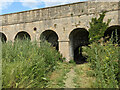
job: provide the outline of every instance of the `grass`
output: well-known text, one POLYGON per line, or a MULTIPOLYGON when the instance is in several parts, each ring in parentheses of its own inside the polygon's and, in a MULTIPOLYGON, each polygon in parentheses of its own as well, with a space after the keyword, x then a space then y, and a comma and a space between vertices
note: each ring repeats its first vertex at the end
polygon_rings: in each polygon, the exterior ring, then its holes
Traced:
POLYGON ((55 49, 51 47, 49 43, 45 42, 41 42, 39 47, 37 43, 38 42, 30 42, 29 40, 25 40, 21 41, 22 40, 16 40, 13 44, 12 42, 4 43, 3 42, 2 53, 2 83, 3 88, 43 88, 47 87, 48 81, 49 83, 49 79, 48 75, 55 70, 58 61, 62 60, 60 53, 55 50, 55 49))
POLYGON ((73 69, 75 71, 74 75, 75 74, 73 79, 73 83, 71 84, 75 85, 75 88, 95 88, 94 84, 95 82, 95 77, 93 73, 93 69, 92 71, 89 66, 90 64, 88 63, 77 65, 73 63, 59 62, 58 66, 55 71, 50 74, 49 77, 50 77, 50 81, 47 87, 50 88, 66 88, 65 83, 67 78, 70 78, 66 76, 68 75, 67 74, 73 69))
POLYGON ((91 63, 90 66, 94 72, 94 74, 96 78, 96 82, 95 85, 94 83, 95 87, 100 88, 118 88, 119 82, 120 77, 119 76, 119 50, 120 49, 117 43, 115 44, 114 45, 112 41, 108 41, 110 42, 104 43, 104 45, 102 45, 98 43, 92 43, 90 47, 89 49, 89 47, 85 49, 88 55, 88 61, 91 63))
POLYGON ((93 84, 95 81, 95 77, 93 76, 90 75, 92 74, 87 73, 91 71, 90 66, 89 68, 89 63, 85 63, 85 64, 76 65, 76 68, 75 66, 74 70, 76 73, 76 74, 73 81, 74 81, 76 89, 77 88, 93 88, 94 87, 93 84))
POLYGON ((45 42, 41 42, 39 47, 38 43, 37 45, 37 42, 31 42, 27 40, 23 41, 16 40, 14 43, 10 42, 6 43, 3 43, 2 52, 2 63, 3 61, 2 68, 2 82, 3 88, 61 88, 65 87, 66 74, 76 65, 72 63, 62 62, 64 61, 59 52, 58 52, 53 48, 51 47, 49 43, 45 42))
MULTIPOLYGON (((63 60, 59 52, 52 48, 49 43, 45 42, 40 43, 40 47, 36 42, 24 41, 19 41, 19 40, 13 43, 9 42, 8 43, 4 43, 2 49, 2 79, 3 77, 2 82, 3 88, 65 88, 66 86, 66 82, 68 73, 72 70, 74 70, 75 73, 74 74, 71 81, 71 83, 73 79, 73 84, 74 84, 76 88, 96 88, 97 85, 94 84, 100 84, 102 82, 98 83, 99 82, 96 83, 96 79, 101 79, 98 77, 96 78, 96 75, 102 75, 100 74, 95 74, 100 72, 99 70, 95 71, 91 66, 90 68, 91 65, 95 67, 94 65, 96 64, 91 62, 83 64, 77 65, 71 60, 68 64, 67 62, 63 62, 63 60)), ((100 46, 99 49, 100 54, 105 63, 101 63, 102 64, 106 64, 104 66, 105 68, 107 65, 107 61, 108 63, 111 59, 107 56, 106 58, 102 57, 105 55, 106 57, 107 53, 106 54, 105 50, 109 50, 111 55, 113 59, 117 60, 118 58, 116 54, 118 54, 117 51, 118 48, 113 46, 100 46), (103 54, 102 54, 100 50, 102 50, 105 49, 103 54)), ((94 58, 95 53, 90 55, 92 56, 93 54, 93 58, 89 60, 99 61, 95 59, 94 58)), ((106 68, 103 69, 103 66, 101 67, 96 69, 106 70, 106 68)), ((119 64, 111 62, 110 64, 116 64, 112 66, 116 66, 119 64)), ((97 63, 96 67, 97 66, 100 64, 100 63, 97 63)), ((111 74, 108 76, 112 77, 112 74, 108 73, 111 74)), ((103 73, 105 74, 106 77, 107 75, 107 73, 103 73)), ((110 66, 108 66, 107 69, 108 70, 110 66)), ((109 79, 107 80, 111 82, 111 80, 109 79)), ((115 67, 116 68, 115 71, 117 71, 117 68, 115 67)), ((113 69, 110 69, 110 73, 111 71, 113 69)), ((99 62, 101 59, 101 58, 97 58, 100 59, 99 62)), ((115 72, 115 74, 117 73, 119 72, 115 72)), ((103 80, 105 80, 104 77, 103 80)), ((91 53, 93 52, 88 52, 91 53)))
POLYGON ((50 81, 48 87, 49 88, 65 88, 65 85, 66 75, 70 70, 70 69, 74 67, 74 64, 69 64, 65 62, 59 62, 58 65, 57 69, 53 72, 52 73, 50 76, 50 81))
POLYGON ((89 77, 87 74, 87 71, 89 67, 88 64, 78 65, 76 65, 73 61, 68 63, 67 62, 63 62, 63 60, 59 52, 57 52, 54 48, 50 47, 50 44, 46 42, 45 42, 40 43, 40 47, 36 42, 32 43, 28 41, 19 41, 19 40, 14 43, 9 42, 3 44, 3 50, 2 59, 3 63, 2 67, 3 73, 2 78, 3 76, 3 88, 65 88, 66 86, 66 79, 68 78, 67 75, 71 70, 72 69, 74 69, 75 73, 74 82, 77 88, 78 87, 80 88, 85 87, 91 87, 93 77, 89 77), (87 81, 87 85, 86 82, 83 81, 87 81))

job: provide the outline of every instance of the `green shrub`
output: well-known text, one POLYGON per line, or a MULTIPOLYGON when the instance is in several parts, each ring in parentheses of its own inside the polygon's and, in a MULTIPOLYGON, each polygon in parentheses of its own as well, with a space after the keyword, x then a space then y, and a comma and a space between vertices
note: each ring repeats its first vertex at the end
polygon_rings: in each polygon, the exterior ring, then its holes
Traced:
POLYGON ((107 29, 109 24, 111 20, 109 19, 106 24, 106 22, 103 22, 103 20, 105 16, 105 12, 103 12, 98 19, 96 18, 92 18, 92 21, 90 23, 89 35, 90 41, 91 42, 90 47, 83 48, 83 51, 87 53, 88 57, 87 61, 88 60, 91 64, 91 68, 94 70, 95 74, 96 80, 95 86, 99 88, 118 88, 119 83, 119 79, 120 75, 119 77, 118 67, 119 57, 118 59, 119 55, 119 47, 116 41, 113 45, 113 41, 118 40, 117 39, 113 40, 113 37, 111 39, 112 41, 106 42, 101 41, 100 39, 102 39, 106 30, 107 29), (102 44, 104 43, 104 45, 102 44))
POLYGON ((75 64, 75 61, 74 60, 70 60, 69 63, 71 63, 75 64))
POLYGON ((88 47, 89 48, 84 48, 85 53, 86 51, 88 55, 88 57, 89 55, 88 60, 91 64, 91 68, 94 70, 96 78, 96 87, 103 88, 118 88, 118 81, 119 79, 118 74, 119 76, 118 68, 119 52, 119 48, 117 44, 115 45, 114 45, 111 43, 107 43, 107 44, 103 46, 100 44, 96 43, 92 43, 90 48, 88 47))
POLYGON ((95 72, 92 70, 90 70, 86 72, 88 76, 93 77, 95 77, 95 72))
POLYGON ((41 42, 39 45, 37 42, 31 42, 28 40, 16 40, 13 44, 12 42, 4 43, 2 46, 2 63, 3 61, 2 68, 2 82, 3 88, 41 88, 46 87, 49 80, 48 76, 47 75, 54 70, 57 65, 57 60, 58 62, 60 58, 61 60, 61 55, 55 49, 51 47, 49 43, 45 42, 41 42))
POLYGON ((106 12, 102 12, 104 13, 100 14, 100 16, 97 20, 96 16, 94 19, 93 17, 90 23, 89 33, 90 43, 98 41, 104 36, 104 33, 108 27, 111 20, 109 19, 106 24, 106 22, 103 22, 105 15, 106 12))

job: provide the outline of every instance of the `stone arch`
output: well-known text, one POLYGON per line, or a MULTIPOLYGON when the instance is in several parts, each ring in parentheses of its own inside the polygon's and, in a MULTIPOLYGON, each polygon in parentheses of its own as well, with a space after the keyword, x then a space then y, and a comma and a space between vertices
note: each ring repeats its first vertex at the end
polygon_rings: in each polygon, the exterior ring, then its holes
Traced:
POLYGON ((50 42, 52 46, 56 48, 56 50, 59 50, 58 38, 59 40, 57 33, 55 31, 51 30, 46 30, 42 32, 40 36, 40 40, 45 40, 49 42, 49 44, 50 42))
POLYGON ((105 42, 110 40, 110 39, 113 35, 113 43, 117 42, 116 41, 120 44, 120 25, 116 25, 108 27, 104 34, 104 38, 105 42), (116 35, 117 33, 117 38, 116 40, 116 35), (116 32, 116 31, 117 31, 118 32, 116 32))
POLYGON ((73 60, 77 63, 84 63, 86 58, 84 56, 83 58, 82 51, 82 46, 87 46, 89 42, 89 41, 88 37, 89 33, 85 28, 77 28, 75 29, 71 32, 69 36, 70 44, 70 58, 75 59, 73 60))
POLYGON ((2 42, 6 42, 7 40, 7 38, 5 34, 1 32, 0 33, 0 39, 2 42))
POLYGON ((15 41, 16 39, 25 40, 26 39, 31 40, 31 36, 29 35, 30 34, 24 31, 21 31, 17 33, 14 39, 15 41))

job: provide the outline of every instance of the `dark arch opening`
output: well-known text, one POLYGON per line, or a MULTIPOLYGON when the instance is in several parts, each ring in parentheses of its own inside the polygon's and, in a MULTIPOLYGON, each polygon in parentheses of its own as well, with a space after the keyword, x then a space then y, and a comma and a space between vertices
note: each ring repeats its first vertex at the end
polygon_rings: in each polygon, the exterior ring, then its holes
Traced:
POLYGON ((113 37, 113 44, 116 43, 118 43, 120 46, 120 26, 116 25, 117 26, 112 26, 107 29, 104 34, 104 38, 105 42, 109 41, 111 37, 112 39, 113 37))
POLYGON ((74 61, 78 64, 82 64, 86 62, 87 57, 84 56, 82 52, 83 52, 82 49, 83 46, 88 46, 89 40, 88 36, 89 34, 89 33, 86 29, 82 28, 78 28, 76 29, 75 29, 71 32, 69 37, 70 41, 70 56, 73 60, 74 58, 74 61))
POLYGON ((4 36, 6 35, 0 32, 0 39, 2 42, 6 42, 7 40, 6 36, 4 36))
POLYGON ((51 42, 51 46, 55 47, 57 51, 58 49, 59 51, 58 39, 58 35, 56 34, 57 33, 51 30, 47 30, 43 32, 40 36, 40 40, 45 40, 49 42, 50 44, 51 42))
POLYGON ((18 33, 17 34, 15 37, 15 41, 16 39, 23 40, 27 40, 25 39, 30 40, 31 40, 31 38, 29 34, 27 32, 23 31, 18 33))

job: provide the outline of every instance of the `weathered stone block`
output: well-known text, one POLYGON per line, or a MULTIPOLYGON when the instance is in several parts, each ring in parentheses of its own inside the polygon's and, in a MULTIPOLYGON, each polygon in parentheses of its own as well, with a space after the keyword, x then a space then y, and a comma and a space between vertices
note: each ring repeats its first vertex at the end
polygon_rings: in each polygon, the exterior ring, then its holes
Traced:
POLYGON ((42 16, 42 20, 50 19, 49 18, 48 14, 49 16, 48 12, 48 8, 43 9, 41 10, 42 16))
POLYGON ((65 5, 67 6, 61 6, 61 17, 66 17, 71 16, 71 13, 69 5, 65 5))

